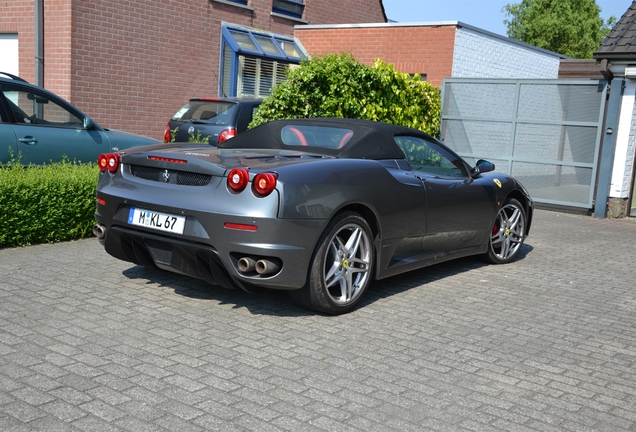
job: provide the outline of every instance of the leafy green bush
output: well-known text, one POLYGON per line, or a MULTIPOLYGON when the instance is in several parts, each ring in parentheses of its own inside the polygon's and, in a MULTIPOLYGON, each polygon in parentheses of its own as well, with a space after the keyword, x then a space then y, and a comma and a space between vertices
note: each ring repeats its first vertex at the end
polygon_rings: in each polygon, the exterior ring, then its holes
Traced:
POLYGON ((249 127, 254 127, 267 121, 277 119, 317 117, 357 118, 397 124, 421 130, 433 136, 439 134, 441 110, 441 102, 439 89, 421 80, 419 75, 412 76, 398 71, 390 64, 376 59, 374 66, 366 66, 358 62, 349 54, 336 55, 332 54, 303 61, 299 66, 288 70, 287 79, 275 87, 271 95, 263 101, 249 127))
POLYGON ((99 170, 95 164, 82 165, 66 161, 40 167, 33 166, 24 168, 18 164, 12 164, 4 167, 0 165, 0 226, 0 247, 13 246, 23 246, 36 243, 49 243, 86 237, 93 234, 91 229, 94 222, 95 200, 95 191, 99 170))

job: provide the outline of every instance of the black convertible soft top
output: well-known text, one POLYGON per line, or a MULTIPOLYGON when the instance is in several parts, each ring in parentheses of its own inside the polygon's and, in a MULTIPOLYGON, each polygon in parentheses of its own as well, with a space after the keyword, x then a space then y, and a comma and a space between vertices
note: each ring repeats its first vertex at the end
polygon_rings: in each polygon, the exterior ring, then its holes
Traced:
POLYGON ((299 150, 317 153, 322 153, 341 158, 370 159, 376 160, 387 159, 404 159, 404 154, 394 140, 394 136, 401 135, 419 136, 427 140, 436 141, 431 137, 417 130, 397 125, 358 119, 324 118, 306 118, 302 119, 274 120, 252 129, 244 132, 233 138, 219 144, 218 148, 237 149, 264 149, 299 150), (305 127, 317 127, 347 129, 354 133, 339 149, 324 144, 316 145, 303 140, 303 144, 289 145, 284 142, 282 130, 296 129, 301 131, 305 127))

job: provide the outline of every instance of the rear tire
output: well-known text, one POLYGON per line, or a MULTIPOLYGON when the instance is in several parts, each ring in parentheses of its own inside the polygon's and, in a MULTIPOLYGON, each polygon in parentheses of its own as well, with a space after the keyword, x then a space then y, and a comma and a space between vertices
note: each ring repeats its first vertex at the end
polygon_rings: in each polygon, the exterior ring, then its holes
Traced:
POLYGON ((372 279, 372 271, 374 260, 374 249, 371 230, 367 222, 359 214, 352 212, 345 212, 335 217, 329 224, 318 242, 313 255, 306 285, 301 289, 288 292, 294 301, 303 306, 318 312, 336 315, 348 312, 358 304, 372 279))
POLYGON ((527 221, 524 208, 519 201, 513 198, 508 198, 500 209, 494 224, 491 230, 488 251, 484 257, 489 263, 500 264, 511 262, 516 257, 524 242, 527 221))

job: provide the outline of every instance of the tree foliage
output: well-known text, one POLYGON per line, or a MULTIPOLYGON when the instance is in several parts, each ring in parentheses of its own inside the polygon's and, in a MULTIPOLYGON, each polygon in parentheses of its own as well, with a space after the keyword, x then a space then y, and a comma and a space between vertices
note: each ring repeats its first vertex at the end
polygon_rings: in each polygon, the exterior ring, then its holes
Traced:
POLYGON ((542 48, 575 58, 592 58, 592 54, 599 46, 616 22, 616 18, 612 16, 605 23, 600 16, 601 9, 594 0, 523 0, 519 3, 506 5, 503 10, 509 19, 503 20, 507 27, 507 35, 512 38, 542 48))
POLYGON ((398 71, 391 65, 377 59, 372 67, 357 62, 351 54, 332 54, 303 61, 299 66, 288 70, 286 80, 275 87, 271 95, 263 101, 249 127, 254 127, 267 121, 276 119, 330 117, 367 119, 402 125, 421 130, 433 136, 438 134, 440 126, 441 103, 439 89, 421 80, 419 75, 412 76, 398 71))

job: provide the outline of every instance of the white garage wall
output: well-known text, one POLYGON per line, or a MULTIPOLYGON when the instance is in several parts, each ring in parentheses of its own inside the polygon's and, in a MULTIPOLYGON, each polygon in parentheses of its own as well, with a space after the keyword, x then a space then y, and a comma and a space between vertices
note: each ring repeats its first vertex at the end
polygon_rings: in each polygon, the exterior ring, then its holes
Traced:
POLYGON ((19 75, 19 62, 18 39, 18 35, 14 33, 0 33, 0 71, 10 73, 15 75, 19 75))
POLYGON ((538 48, 498 35, 462 24, 456 33, 452 78, 484 78, 507 79, 557 79, 561 55, 538 48))

